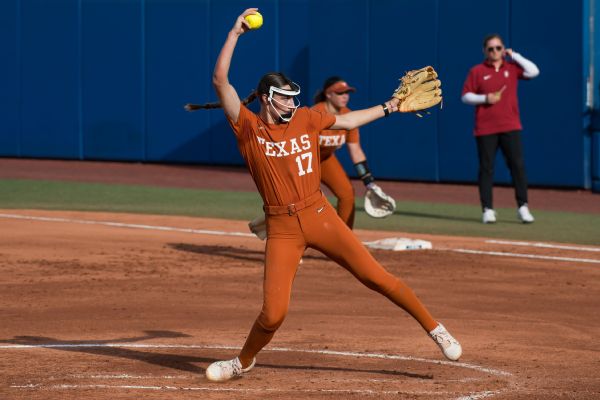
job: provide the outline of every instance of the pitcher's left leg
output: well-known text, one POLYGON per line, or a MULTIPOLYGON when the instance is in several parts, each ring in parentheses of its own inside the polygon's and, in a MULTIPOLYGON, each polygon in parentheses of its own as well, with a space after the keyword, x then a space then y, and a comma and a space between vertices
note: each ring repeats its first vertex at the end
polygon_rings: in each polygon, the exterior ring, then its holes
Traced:
POLYGON ((220 382, 240 376, 254 367, 257 353, 272 339, 275 332, 284 320, 288 308, 292 283, 297 269, 298 262, 304 249, 304 242, 290 238, 285 239, 279 238, 269 238, 266 247, 264 283, 264 295, 263 306, 260 314, 256 320, 238 357, 230 360, 213 362, 206 370, 207 380, 220 382))
POLYGON ((302 240, 290 238, 268 238, 265 254, 265 264, 263 288, 263 305, 260 313, 255 322, 239 355, 240 360, 243 366, 249 365, 261 349, 268 344, 282 323, 288 311, 292 286, 299 261, 306 247, 302 240))

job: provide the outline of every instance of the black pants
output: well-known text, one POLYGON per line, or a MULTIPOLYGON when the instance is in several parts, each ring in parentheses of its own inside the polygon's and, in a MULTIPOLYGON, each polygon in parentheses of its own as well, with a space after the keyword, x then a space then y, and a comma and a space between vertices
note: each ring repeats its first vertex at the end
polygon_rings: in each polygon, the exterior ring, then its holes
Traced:
POLYGON ((478 177, 480 198, 482 208, 493 208, 493 196, 492 191, 493 187, 494 167, 495 156, 499 146, 502 151, 503 155, 512 177, 515 187, 515 195, 517 203, 519 207, 528 202, 527 193, 527 180, 524 166, 521 139, 520 135, 521 131, 512 131, 508 132, 481 136, 476 136, 479 159, 479 173, 478 177))

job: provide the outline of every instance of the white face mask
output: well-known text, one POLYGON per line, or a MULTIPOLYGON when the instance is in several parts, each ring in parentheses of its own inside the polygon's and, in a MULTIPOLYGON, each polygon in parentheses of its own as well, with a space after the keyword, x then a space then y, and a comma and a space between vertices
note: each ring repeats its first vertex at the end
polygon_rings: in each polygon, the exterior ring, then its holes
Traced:
POLYGON ((300 105, 300 101, 295 97, 300 94, 300 86, 293 82, 291 84, 292 88, 291 90, 283 89, 272 86, 270 86, 269 93, 268 101, 271 106, 277 114, 281 122, 288 122, 291 120, 297 109, 300 105), (273 96, 274 93, 276 93, 287 96, 294 96, 294 105, 290 106, 282 103, 276 100, 273 96), (273 101, 283 107, 292 108, 288 113, 281 114, 273 104, 273 101))

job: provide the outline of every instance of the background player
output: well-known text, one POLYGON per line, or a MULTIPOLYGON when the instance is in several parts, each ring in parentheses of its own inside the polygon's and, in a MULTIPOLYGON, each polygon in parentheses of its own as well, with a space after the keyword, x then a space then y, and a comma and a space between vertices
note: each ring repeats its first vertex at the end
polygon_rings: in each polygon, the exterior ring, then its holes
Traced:
MULTIPOLYGON (((321 168, 321 182, 331 190, 338 200, 337 211, 341 219, 352 229, 354 224, 355 208, 355 193, 349 178, 335 155, 336 150, 346 143, 350 157, 357 171, 359 177, 363 182, 367 189, 375 190, 385 194, 374 182, 374 178, 367 165, 367 160, 360 142, 359 129, 337 130, 327 129, 320 132, 319 137, 321 168)), ((347 106, 350 97, 349 92, 356 92, 355 88, 351 87, 340 77, 335 76, 327 79, 324 83, 323 88, 315 95, 313 109, 335 115, 342 115, 351 111, 347 106)))
POLYGON ((493 181, 495 157, 498 147, 501 149, 514 182, 518 218, 524 223, 531 223, 535 220, 528 207, 527 180, 524 165, 521 138, 522 125, 520 119, 517 94, 518 79, 532 79, 540 74, 536 65, 511 49, 505 49, 502 39, 498 34, 491 34, 483 39, 484 62, 471 68, 464 84, 462 99, 464 103, 476 106, 474 135, 476 139, 479 159, 479 173, 478 178, 480 198, 483 214, 482 223, 496 223, 496 213, 493 208, 493 181), (507 56, 512 58, 512 61, 506 61, 507 56))
POLYGON ((405 283, 388 272, 380 265, 341 219, 320 191, 320 173, 318 133, 327 128, 350 130, 385 116, 398 109, 398 100, 394 99, 379 106, 335 116, 298 106, 293 99, 300 93, 300 87, 280 73, 266 74, 259 82, 256 93, 260 103, 260 112, 255 114, 242 104, 235 89, 229 82, 228 74, 233 53, 239 37, 249 29, 244 17, 256 12, 257 8, 250 8, 238 17, 221 50, 213 74, 213 84, 228 120, 236 136, 239 149, 264 202, 264 209, 267 216, 267 236, 263 288, 264 296, 262 309, 252 328, 238 357, 231 360, 212 363, 206 370, 207 378, 214 381, 224 381, 248 371, 255 365, 255 356, 271 339, 283 321, 288 309, 292 284, 300 258, 307 246, 322 252, 349 271, 366 286, 380 293, 414 317, 436 342, 447 358, 457 360, 462 352, 460 345, 441 324, 435 321, 425 307, 405 283))

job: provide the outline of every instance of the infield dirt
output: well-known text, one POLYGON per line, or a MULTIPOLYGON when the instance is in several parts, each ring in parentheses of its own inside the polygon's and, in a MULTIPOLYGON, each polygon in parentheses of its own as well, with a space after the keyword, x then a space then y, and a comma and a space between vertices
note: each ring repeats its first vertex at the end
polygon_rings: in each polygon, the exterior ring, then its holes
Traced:
MULTIPOLYGON (((510 252, 547 256, 599 259, 598 253, 489 244, 483 238, 411 236, 432 241, 435 250, 404 252, 374 251, 374 255, 386 268, 406 281, 430 309, 464 345, 463 364, 441 363, 441 353, 413 319, 383 298, 362 286, 347 272, 315 251, 308 251, 296 277, 289 315, 270 346, 287 350, 261 352, 256 369, 243 378, 223 384, 210 384, 202 373, 211 361, 235 356, 236 350, 214 348, 220 346, 240 346, 261 306, 262 267, 264 242, 251 237, 224 236, 64 222, 0 218, 2 285, 0 299, 0 397, 10 399, 77 399, 166 398, 257 399, 376 398, 427 399, 490 398, 497 399, 592 399, 600 397, 600 324, 597 317, 600 306, 600 264, 456 253, 456 249, 510 252), (329 351, 398 355, 403 359, 370 358, 357 355, 322 353, 329 351), (19 348, 14 345, 35 345, 58 344, 56 348, 19 348)), ((236 232, 246 232, 246 222, 196 218, 23 210, 5 210, 0 213, 236 232)), ((360 239, 371 240, 390 236, 390 232, 358 231, 360 239)))

